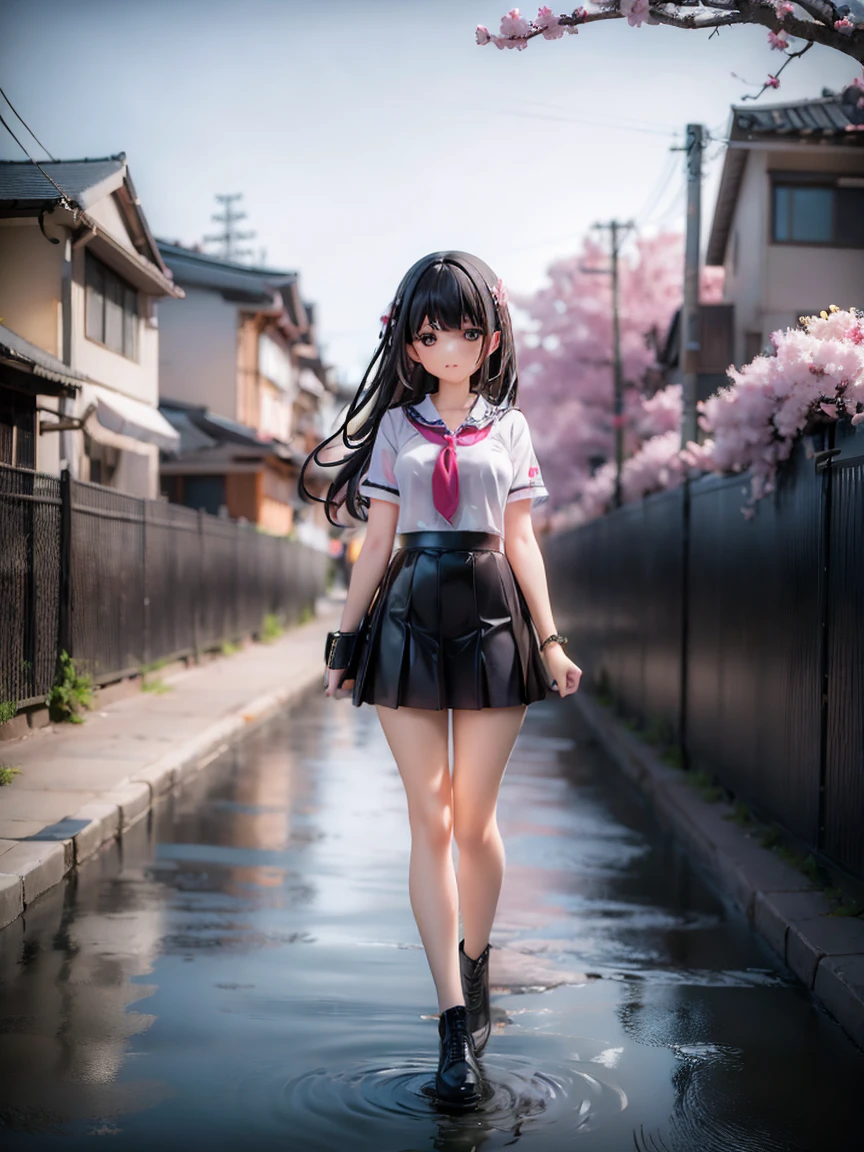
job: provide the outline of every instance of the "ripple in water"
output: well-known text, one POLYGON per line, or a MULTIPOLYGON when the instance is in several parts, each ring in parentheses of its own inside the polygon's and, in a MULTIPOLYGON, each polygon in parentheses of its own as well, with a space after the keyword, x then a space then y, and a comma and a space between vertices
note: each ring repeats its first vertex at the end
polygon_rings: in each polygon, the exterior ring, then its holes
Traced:
POLYGON ((427 1056, 402 1055, 391 1063, 355 1064, 337 1071, 319 1067, 285 1082, 276 1073, 250 1076, 237 1088, 251 1107, 257 1123, 268 1130, 289 1128, 295 1136, 305 1136, 309 1147, 349 1147, 351 1139, 370 1137, 377 1131, 390 1130, 395 1120, 418 1121, 454 1117, 488 1132, 524 1131, 526 1123, 555 1126, 556 1140, 568 1134, 592 1130, 627 1106, 627 1096, 617 1084, 603 1077, 606 1070, 592 1062, 590 1066, 564 1065, 551 1069, 538 1069, 526 1057, 498 1056, 482 1060, 488 1090, 486 1099, 475 1108, 458 1114, 435 1101, 434 1080, 437 1062, 427 1056))

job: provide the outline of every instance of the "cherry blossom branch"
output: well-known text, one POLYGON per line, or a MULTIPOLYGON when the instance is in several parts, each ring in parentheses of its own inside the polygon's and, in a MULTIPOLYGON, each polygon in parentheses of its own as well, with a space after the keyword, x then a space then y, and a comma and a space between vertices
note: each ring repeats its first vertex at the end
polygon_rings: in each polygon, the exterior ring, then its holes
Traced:
POLYGON ((799 58, 812 48, 814 42, 809 42, 803 48, 796 52, 786 53, 786 60, 772 77, 770 74, 768 79, 762 86, 758 93, 746 95, 742 96, 742 102, 748 100, 757 100, 767 89, 779 87, 779 76, 792 60, 799 58))
POLYGON ((677 4, 661 0, 610 0, 597 11, 588 12, 584 7, 575 8, 572 12, 556 15, 547 5, 541 6, 534 21, 522 16, 518 8, 511 9, 502 19, 499 34, 493 35, 481 24, 476 29, 477 44, 485 45, 493 42, 497 48, 523 50, 529 41, 539 36, 549 40, 561 38, 565 33, 577 34, 580 26, 608 19, 626 19, 631 26, 639 27, 644 23, 664 25, 688 30, 746 24, 757 24, 769 29, 769 41, 774 48, 786 47, 785 34, 829 47, 864 63, 864 22, 850 20, 848 7, 835 5, 829 0, 796 0, 797 5, 813 18, 808 20, 793 15, 793 5, 787 0, 685 0, 677 4), (683 8, 700 10, 683 12, 683 8))

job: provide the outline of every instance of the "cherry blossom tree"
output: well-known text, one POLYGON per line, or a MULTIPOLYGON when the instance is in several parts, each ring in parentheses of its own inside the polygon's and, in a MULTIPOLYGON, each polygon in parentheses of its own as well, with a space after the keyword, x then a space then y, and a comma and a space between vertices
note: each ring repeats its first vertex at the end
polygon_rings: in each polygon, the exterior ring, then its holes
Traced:
MULTIPOLYGON (((588 238, 578 254, 554 262, 547 270, 548 282, 532 295, 511 295, 511 302, 525 319, 517 332, 520 373, 520 403, 529 419, 552 495, 549 508, 577 499, 594 470, 614 452, 611 284, 607 253, 596 239, 588 238)), ((683 241, 681 235, 665 233, 653 238, 639 238, 619 262, 619 304, 624 391, 625 456, 633 453, 644 439, 680 428, 680 388, 666 389, 646 402, 645 396, 656 384, 658 347, 681 300, 683 241)), ((709 269, 703 278, 703 299, 719 300, 722 269, 709 269)))
MULTIPOLYGON (((533 20, 522 16, 518 8, 511 9, 501 20, 499 34, 491 34, 483 24, 477 27, 476 38, 479 45, 494 44, 497 48, 523 50, 531 39, 538 37, 550 40, 577 33, 581 26, 600 21, 626 19, 629 25, 638 28, 643 24, 665 25, 681 29, 714 29, 743 24, 761 25, 767 29, 770 47, 787 55, 787 60, 803 53, 814 43, 829 47, 864 62, 864 0, 848 0, 840 5, 828 0, 710 0, 686 0, 682 3, 669 3, 658 0, 600 0, 589 9, 577 7, 569 13, 555 14, 549 6, 542 6, 533 20), (797 52, 789 52, 788 36, 805 41, 805 47, 797 52)), ((779 87, 779 70, 767 80, 765 87, 779 87)))
MULTIPOLYGON (((739 370, 729 369, 730 384, 699 405, 701 426, 708 436, 700 446, 691 441, 683 451, 675 432, 650 437, 623 466, 622 491, 625 502, 637 499, 652 492, 675 487, 687 476, 701 472, 750 473, 750 500, 741 510, 750 519, 758 501, 774 490, 778 468, 787 460, 798 437, 816 425, 848 417, 853 425, 864 423, 864 310, 831 308, 818 316, 802 317, 798 327, 772 333, 773 354, 759 356, 739 370)), ((550 525, 555 531, 589 520, 610 510, 614 492, 614 467, 606 463, 583 487, 580 499, 553 515, 550 525)))

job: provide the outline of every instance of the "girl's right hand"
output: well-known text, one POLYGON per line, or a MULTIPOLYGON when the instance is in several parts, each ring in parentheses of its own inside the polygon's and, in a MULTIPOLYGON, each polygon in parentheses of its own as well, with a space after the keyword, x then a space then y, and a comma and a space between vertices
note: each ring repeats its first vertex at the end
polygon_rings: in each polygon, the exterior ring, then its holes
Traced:
POLYGON ((352 695, 354 681, 345 681, 340 687, 340 681, 344 674, 345 670, 332 668, 327 670, 327 676, 325 686, 325 695, 339 699, 352 695))

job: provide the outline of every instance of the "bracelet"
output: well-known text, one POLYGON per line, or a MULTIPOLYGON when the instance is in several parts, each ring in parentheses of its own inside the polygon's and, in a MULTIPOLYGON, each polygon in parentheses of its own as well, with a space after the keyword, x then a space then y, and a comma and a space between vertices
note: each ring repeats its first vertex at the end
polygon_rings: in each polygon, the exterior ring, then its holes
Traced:
POLYGON ((567 646, 568 641, 568 637, 556 633, 552 633, 540 644, 539 649, 542 653, 548 644, 557 643, 563 648, 567 646))
POLYGON ((357 632, 334 631, 327 634, 325 649, 325 661, 327 668, 345 668, 351 658, 358 634, 357 632))

